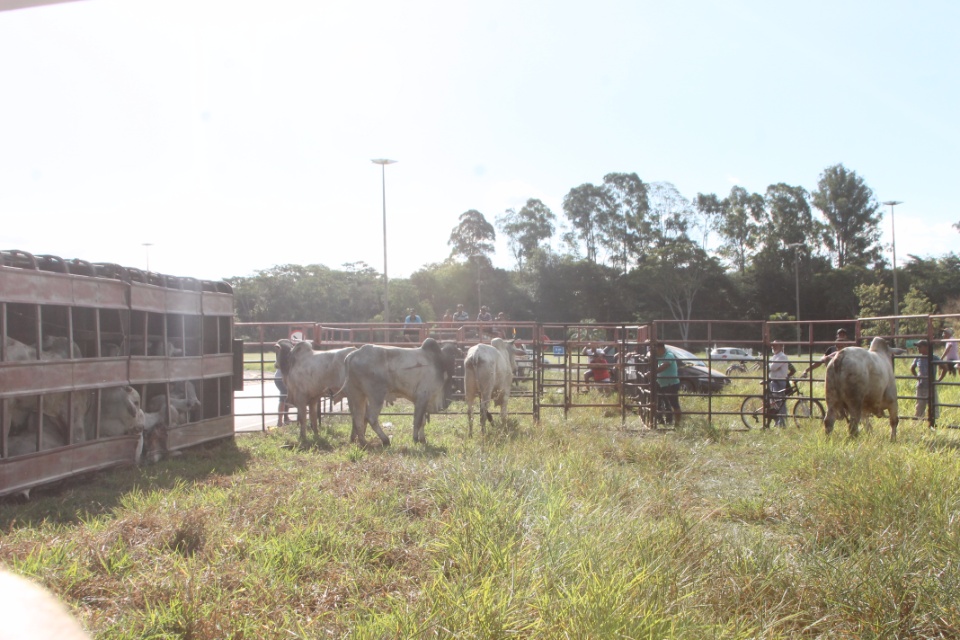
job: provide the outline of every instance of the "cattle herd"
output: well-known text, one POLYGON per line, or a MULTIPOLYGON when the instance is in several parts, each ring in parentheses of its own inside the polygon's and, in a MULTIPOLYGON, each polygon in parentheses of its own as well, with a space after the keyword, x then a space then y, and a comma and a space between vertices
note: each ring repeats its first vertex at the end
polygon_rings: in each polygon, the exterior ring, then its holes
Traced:
MULTIPOLYGON (((315 351, 311 341, 279 340, 276 345, 278 365, 289 393, 288 401, 297 406, 301 441, 305 443, 307 419, 318 437, 319 399, 332 396, 333 402, 347 399, 352 420, 351 441, 366 446, 366 425, 373 429, 385 447, 391 443, 381 427, 379 417, 384 405, 402 397, 414 404, 413 441, 425 444, 424 426, 431 412, 442 411, 449 406, 455 387, 456 361, 464 355, 454 342, 427 338, 420 347, 408 348, 367 344, 359 348, 350 347, 329 351, 315 351)), ((837 352, 828 362, 825 381, 827 412, 823 423, 828 436, 837 419, 847 419, 851 437, 858 436, 860 420, 866 415, 888 416, 891 428, 891 440, 896 440, 898 413, 896 381, 893 368, 893 357, 904 350, 890 347, 883 338, 874 338, 869 349, 848 347, 837 352)), ((479 399, 480 426, 483 434, 487 422, 494 422, 489 408, 491 402, 500 407, 500 423, 506 425, 508 402, 513 379, 517 372, 516 356, 523 353, 514 342, 497 337, 469 348, 463 361, 463 392, 467 408, 469 435, 473 435, 473 404, 479 399)))
MULTIPOLYGON (((185 424, 196 418, 201 405, 192 382, 180 381, 168 384, 168 390, 154 392, 144 405, 137 389, 128 385, 70 392, 50 393, 41 396, 24 396, 11 399, 9 411, 4 413, 3 433, 6 438, 8 458, 100 438, 134 434, 140 437, 137 458, 145 455, 152 460, 159 459, 165 451, 165 427, 185 424)), ((62 360, 81 357, 79 346, 63 337, 48 336, 38 345, 28 345, 10 337, 5 337, 6 360, 13 362, 62 360)), ((106 355, 120 350, 114 345, 104 345, 106 355)))
MULTIPOLYGON (((429 415, 448 408, 456 387, 456 364, 464 355, 455 342, 426 338, 418 348, 407 348, 369 344, 329 351, 314 351, 310 341, 293 342, 284 338, 276 343, 277 362, 287 389, 289 403, 297 407, 301 441, 305 441, 307 420, 318 436, 319 399, 331 395, 333 402, 347 400, 352 420, 351 441, 366 447, 366 427, 371 427, 386 447, 391 443, 381 426, 379 416, 385 405, 401 397, 414 404, 413 439, 415 443, 426 443, 424 427, 429 415)), ((515 342, 494 338, 490 344, 480 344, 470 348, 464 363, 466 394, 472 430, 472 406, 475 398, 480 397, 481 427, 490 417, 488 406, 491 400, 501 406, 501 422, 505 422, 511 382, 517 368, 515 342)))

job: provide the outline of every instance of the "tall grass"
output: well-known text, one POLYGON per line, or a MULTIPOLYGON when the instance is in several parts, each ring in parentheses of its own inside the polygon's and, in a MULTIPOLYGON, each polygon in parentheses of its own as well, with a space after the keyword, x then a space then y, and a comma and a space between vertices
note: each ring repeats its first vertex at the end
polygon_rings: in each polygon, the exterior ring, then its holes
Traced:
POLYGON ((465 637, 608 638, 955 637, 959 635, 960 473, 958 432, 904 421, 896 445, 881 428, 850 441, 841 429, 828 440, 819 429, 734 430, 736 415, 713 423, 691 415, 677 433, 653 433, 597 410, 581 409, 565 420, 550 414, 537 426, 526 417, 468 440, 463 414, 434 416, 427 428, 429 446, 413 446, 409 418, 397 417, 392 448, 361 450, 350 444, 346 421, 328 423, 323 447, 300 449, 294 427, 195 450, 156 465, 111 471, 37 494, 29 503, 0 503, 0 560, 13 571, 34 577, 58 594, 97 638, 465 637))

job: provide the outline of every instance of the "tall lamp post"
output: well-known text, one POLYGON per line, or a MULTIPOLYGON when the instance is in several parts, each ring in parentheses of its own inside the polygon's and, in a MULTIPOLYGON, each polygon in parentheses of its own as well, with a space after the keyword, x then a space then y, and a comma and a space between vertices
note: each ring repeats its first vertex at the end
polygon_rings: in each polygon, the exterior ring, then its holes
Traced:
POLYGON ((145 247, 146 259, 146 270, 148 273, 150 272, 149 255, 150 248, 154 243, 146 242, 141 245, 145 247))
POLYGON ((795 267, 795 274, 796 310, 796 314, 795 318, 797 322, 797 330, 798 354, 800 353, 801 329, 799 322, 800 318, 799 276, 799 250, 807 246, 803 243, 793 243, 786 245, 786 249, 794 249, 795 267))
POLYGON ((896 257, 895 234, 894 206, 904 203, 901 201, 890 200, 882 203, 883 205, 890 206, 891 214, 891 237, 893 276, 894 298, 894 316, 899 316, 899 311, 898 286, 896 257))
POLYGON ((384 282, 384 323, 390 322, 389 289, 387 251, 387 226, 386 209, 385 186, 385 165, 396 163, 398 161, 387 159, 371 159, 372 162, 381 166, 382 177, 383 211, 383 246, 384 262, 383 266, 384 282))

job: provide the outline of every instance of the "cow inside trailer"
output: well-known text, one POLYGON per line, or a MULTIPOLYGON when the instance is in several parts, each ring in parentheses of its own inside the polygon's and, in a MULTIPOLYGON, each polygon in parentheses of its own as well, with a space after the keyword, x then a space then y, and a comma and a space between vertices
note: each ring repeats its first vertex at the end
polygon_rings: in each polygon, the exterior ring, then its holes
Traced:
POLYGON ((37 485, 112 466, 137 462, 144 451, 153 459, 173 451, 204 442, 233 436, 233 296, 229 284, 149 273, 113 265, 33 255, 22 251, 0 251, 0 495, 26 491, 37 485))

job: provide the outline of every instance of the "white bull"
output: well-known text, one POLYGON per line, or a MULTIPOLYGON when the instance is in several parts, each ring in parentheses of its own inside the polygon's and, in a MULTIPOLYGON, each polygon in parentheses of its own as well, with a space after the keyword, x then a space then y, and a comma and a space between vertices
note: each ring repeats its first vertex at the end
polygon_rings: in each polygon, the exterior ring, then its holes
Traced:
POLYGON ((847 347, 839 351, 828 364, 826 372, 825 389, 828 410, 824 418, 824 427, 828 435, 832 432, 835 420, 847 418, 850 437, 856 437, 859 432, 859 424, 864 414, 880 417, 887 411, 891 428, 891 440, 895 442, 898 422, 898 407, 896 381, 893 368, 893 351, 883 338, 875 337, 872 341, 869 350, 858 347, 847 347))
POLYGON ((302 341, 294 345, 280 365, 284 381, 287 387, 288 398, 297 408, 297 415, 300 428, 300 442, 306 441, 307 412, 309 407, 309 422, 315 437, 319 437, 318 425, 319 419, 319 404, 322 397, 341 390, 346 378, 346 368, 345 361, 348 355, 358 350, 354 347, 347 347, 335 350, 315 352, 310 341, 302 341))
POLYGON ((492 399, 500 409, 501 427, 506 424, 508 403, 513 377, 517 370, 515 342, 506 342, 500 338, 493 338, 489 345, 481 343, 470 348, 464 362, 464 385, 468 416, 469 434, 472 438, 474 400, 479 396, 480 400, 480 431, 484 434, 486 421, 494 422, 489 411, 489 405, 492 399))
POLYGON ((390 446, 390 441, 379 425, 379 415, 388 397, 402 397, 414 403, 414 417, 413 434, 414 442, 425 443, 424 424, 429 412, 442 410, 448 405, 457 358, 461 355, 455 344, 446 342, 442 344, 428 337, 419 348, 403 348, 367 344, 348 355, 345 361, 346 378, 343 386, 334 397, 334 402, 346 396, 350 408, 353 426, 351 439, 366 447, 365 434, 367 423, 374 429, 384 446, 390 446))

